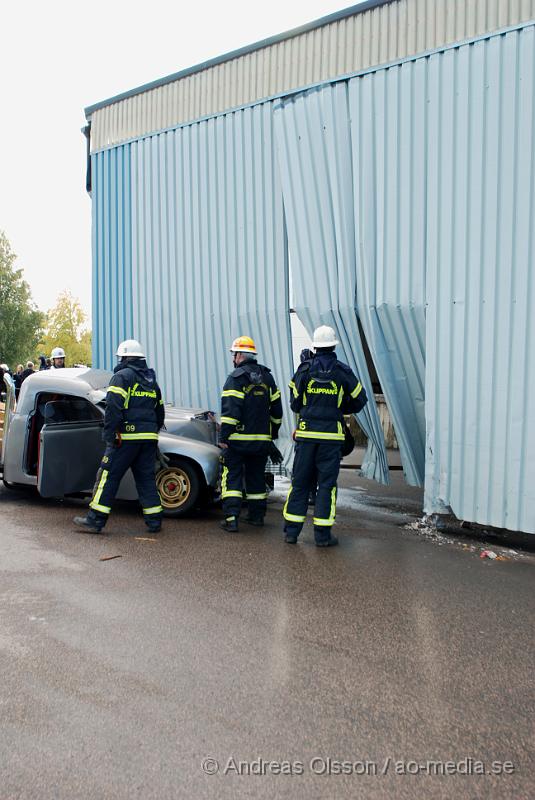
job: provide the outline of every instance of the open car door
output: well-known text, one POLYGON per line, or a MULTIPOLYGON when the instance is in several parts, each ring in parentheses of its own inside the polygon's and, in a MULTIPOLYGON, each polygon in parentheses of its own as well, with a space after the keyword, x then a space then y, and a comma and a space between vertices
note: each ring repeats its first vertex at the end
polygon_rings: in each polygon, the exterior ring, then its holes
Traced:
POLYGON ((80 493, 91 493, 106 443, 102 441, 102 421, 92 420, 83 422, 66 422, 44 425, 40 433, 40 450, 37 488, 42 497, 62 497, 69 494, 80 493))

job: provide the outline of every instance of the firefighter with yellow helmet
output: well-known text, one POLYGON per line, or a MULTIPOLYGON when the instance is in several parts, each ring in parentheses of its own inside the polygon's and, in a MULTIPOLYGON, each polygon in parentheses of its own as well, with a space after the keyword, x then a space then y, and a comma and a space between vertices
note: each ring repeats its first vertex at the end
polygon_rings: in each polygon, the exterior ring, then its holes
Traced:
POLYGON ((253 338, 241 336, 233 341, 230 350, 233 356, 234 369, 227 378, 222 391, 220 445, 223 450, 222 501, 225 518, 221 525, 223 529, 230 532, 238 532, 238 521, 243 498, 243 485, 245 480, 245 496, 248 507, 248 515, 244 521, 256 526, 263 526, 266 507, 265 467, 271 442, 277 438, 282 419, 281 393, 277 386, 269 368, 258 363, 256 358, 257 352, 253 338))

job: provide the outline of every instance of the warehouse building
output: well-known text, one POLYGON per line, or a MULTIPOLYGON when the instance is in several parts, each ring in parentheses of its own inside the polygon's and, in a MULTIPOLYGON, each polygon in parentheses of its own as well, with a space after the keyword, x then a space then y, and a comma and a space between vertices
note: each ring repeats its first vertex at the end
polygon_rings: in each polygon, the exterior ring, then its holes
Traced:
MULTIPOLYGON (((341 339, 340 356, 357 371, 371 396, 370 357, 388 405, 407 482, 425 486, 425 509, 483 524, 535 533, 535 490, 529 478, 535 467, 535 331, 531 310, 535 303, 533 271, 535 224, 535 0, 374 0, 290 31, 86 108, 93 219, 93 289, 94 365, 110 368, 116 342, 132 335, 142 340, 156 369, 168 375, 166 398, 182 404, 216 409, 222 383, 229 368, 228 343, 240 332, 254 336, 281 385, 293 372, 290 306, 310 332, 319 323, 334 325, 341 339)), ((375 404, 369 403, 358 419, 369 440, 363 471, 368 477, 389 480, 383 432, 375 404)), ((290 451, 290 413, 286 413, 286 452, 290 451)))

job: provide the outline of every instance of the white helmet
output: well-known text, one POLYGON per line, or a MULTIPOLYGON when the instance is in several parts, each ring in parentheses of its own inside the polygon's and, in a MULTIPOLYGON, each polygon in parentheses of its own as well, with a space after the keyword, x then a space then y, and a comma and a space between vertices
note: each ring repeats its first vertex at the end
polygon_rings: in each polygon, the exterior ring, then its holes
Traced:
POLYGON ((336 339, 335 332, 333 328, 324 325, 315 329, 313 336, 313 345, 315 349, 321 348, 334 347, 340 343, 336 339))
POLYGON ((119 345, 115 356, 122 357, 145 357, 142 346, 139 341, 132 339, 123 341, 119 345))
POLYGON ((51 358, 53 359, 60 358, 65 358, 65 353, 62 347, 57 347, 52 350, 51 354, 51 358))

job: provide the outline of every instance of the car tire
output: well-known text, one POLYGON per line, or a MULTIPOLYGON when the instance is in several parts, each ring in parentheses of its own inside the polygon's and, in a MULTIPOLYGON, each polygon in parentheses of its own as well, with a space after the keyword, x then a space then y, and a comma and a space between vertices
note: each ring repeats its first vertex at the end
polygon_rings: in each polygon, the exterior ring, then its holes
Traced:
POLYGON ((173 458, 167 466, 156 473, 156 482, 163 509, 164 517, 179 517, 185 515, 197 506, 201 493, 201 481, 194 465, 186 459, 173 458))

